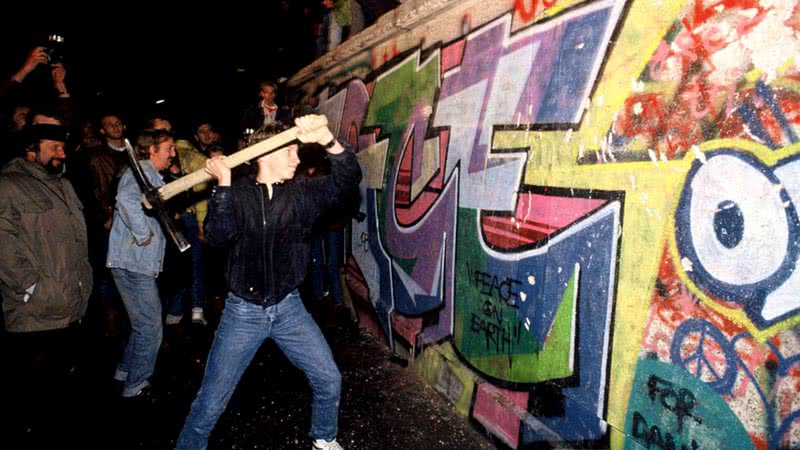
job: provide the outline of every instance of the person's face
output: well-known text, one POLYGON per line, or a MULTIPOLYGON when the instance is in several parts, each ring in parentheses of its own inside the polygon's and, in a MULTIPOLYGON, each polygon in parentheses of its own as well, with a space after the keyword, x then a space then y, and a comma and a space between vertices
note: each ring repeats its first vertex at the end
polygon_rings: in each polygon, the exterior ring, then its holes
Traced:
POLYGON ((157 171, 161 171, 170 167, 173 158, 175 158, 175 147, 173 139, 166 139, 166 140, 156 145, 150 147, 150 160, 157 171))
POLYGON ((93 125, 91 122, 87 121, 82 124, 82 132, 84 137, 91 136, 95 134, 93 125))
POLYGON ((209 124, 201 124, 197 129, 196 133, 196 137, 199 142, 204 145, 212 145, 215 141, 215 133, 212 128, 209 124))
POLYGON ((268 105, 274 104, 275 94, 275 89, 271 86, 262 86, 259 95, 262 100, 268 105))
POLYGON ((294 144, 257 159, 261 170, 266 169, 272 177, 280 181, 288 180, 293 178, 296 170, 300 162, 298 155, 298 145, 294 144))
POLYGON ((23 106, 19 106, 15 108, 12 116, 12 120, 16 130, 20 130, 24 127, 27 122, 27 117, 30 111, 30 108, 23 106))
POLYGON ((36 162, 44 167, 49 173, 60 173, 63 169, 63 163, 66 157, 64 149, 64 143, 60 141, 56 141, 44 139, 39 141, 38 147, 40 151, 36 152, 29 152, 29 159, 36 162))
POLYGON ((158 118, 153 120, 152 127, 153 129, 171 131, 172 129, 171 123, 167 120, 158 118))
POLYGON ((125 126, 118 117, 114 116, 104 116, 101 121, 101 133, 105 135, 108 139, 122 139, 124 135, 125 130, 125 126))

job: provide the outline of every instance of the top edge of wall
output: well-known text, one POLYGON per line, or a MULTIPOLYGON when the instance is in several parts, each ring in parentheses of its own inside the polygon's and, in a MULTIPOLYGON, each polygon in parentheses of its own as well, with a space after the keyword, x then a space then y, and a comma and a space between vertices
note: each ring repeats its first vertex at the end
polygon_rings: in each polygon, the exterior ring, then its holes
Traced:
POLYGON ((298 86, 315 77, 325 72, 331 67, 367 49, 408 31, 421 22, 455 5, 463 3, 463 0, 407 0, 403 4, 381 16, 375 23, 344 42, 333 51, 325 54, 295 74, 289 81, 289 86, 298 86))

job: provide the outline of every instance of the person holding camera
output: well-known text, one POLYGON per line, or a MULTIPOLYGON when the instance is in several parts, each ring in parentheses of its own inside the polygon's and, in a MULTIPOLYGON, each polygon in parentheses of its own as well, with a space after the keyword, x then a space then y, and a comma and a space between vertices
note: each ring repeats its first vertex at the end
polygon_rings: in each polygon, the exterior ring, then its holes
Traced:
POLYGON ((42 64, 46 64, 50 63, 50 67, 53 81, 53 86, 58 97, 62 99, 71 97, 65 84, 66 70, 60 56, 58 61, 51 61, 50 55, 53 52, 43 45, 35 48, 30 52, 22 66, 16 71, 12 77, 0 84, 0 97, 4 102, 9 99, 13 101, 11 97, 22 85, 26 78, 38 67, 42 64))
MULTIPOLYGON (((44 46, 37 46, 29 53, 21 67, 8 79, 0 82, 0 109, 4 114, 3 121, 5 125, 0 132, 0 168, 4 166, 16 156, 14 151, 18 150, 24 139, 19 131, 29 122, 27 114, 34 99, 28 98, 29 91, 23 88, 23 82, 41 65, 51 63, 50 56, 50 50, 44 46)), ((50 64, 54 90, 57 94, 57 100, 53 102, 60 117, 67 123, 74 110, 65 82, 66 72, 63 63, 50 64)), ((35 94, 39 99, 49 97, 49 92, 45 95, 35 94)))

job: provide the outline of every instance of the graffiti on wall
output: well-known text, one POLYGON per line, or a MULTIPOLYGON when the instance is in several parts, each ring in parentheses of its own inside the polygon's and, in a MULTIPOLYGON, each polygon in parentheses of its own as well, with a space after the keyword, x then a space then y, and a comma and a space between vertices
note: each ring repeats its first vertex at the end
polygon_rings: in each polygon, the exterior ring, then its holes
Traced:
MULTIPOLYGON (((338 137, 354 147, 366 176, 361 186, 363 221, 351 223, 348 278, 391 346, 399 335, 415 350, 434 351, 446 341, 462 365, 481 380, 470 388, 464 380, 446 385, 449 399, 470 391, 469 414, 513 449, 540 443, 645 448, 724 448, 732 441, 741 448, 782 448, 800 444, 799 356, 800 276, 795 270, 800 253, 799 180, 800 74, 789 56, 800 54, 800 15, 796 0, 665 0, 663 11, 672 11, 655 34, 645 25, 658 7, 643 1, 542 2, 511 1, 503 14, 449 41, 425 47, 395 48, 374 73, 313 92, 338 137), (784 52, 766 51, 779 42, 784 52)), ((441 368, 454 380, 452 362, 441 368)))

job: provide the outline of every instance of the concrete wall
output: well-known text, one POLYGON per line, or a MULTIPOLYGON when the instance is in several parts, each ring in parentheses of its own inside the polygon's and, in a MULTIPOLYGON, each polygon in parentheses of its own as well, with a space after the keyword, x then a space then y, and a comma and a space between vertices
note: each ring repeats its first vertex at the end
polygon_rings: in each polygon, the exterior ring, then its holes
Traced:
POLYGON ((414 358, 414 368, 464 414, 514 449, 536 446, 681 449, 797 447, 800 443, 800 272, 795 270, 800 252, 800 144, 800 8, 795 0, 512 0, 424 1, 409 1, 365 32, 299 73, 293 81, 356 149, 366 175, 361 186, 366 221, 353 223, 349 239, 347 280, 362 320, 394 348, 414 358))

